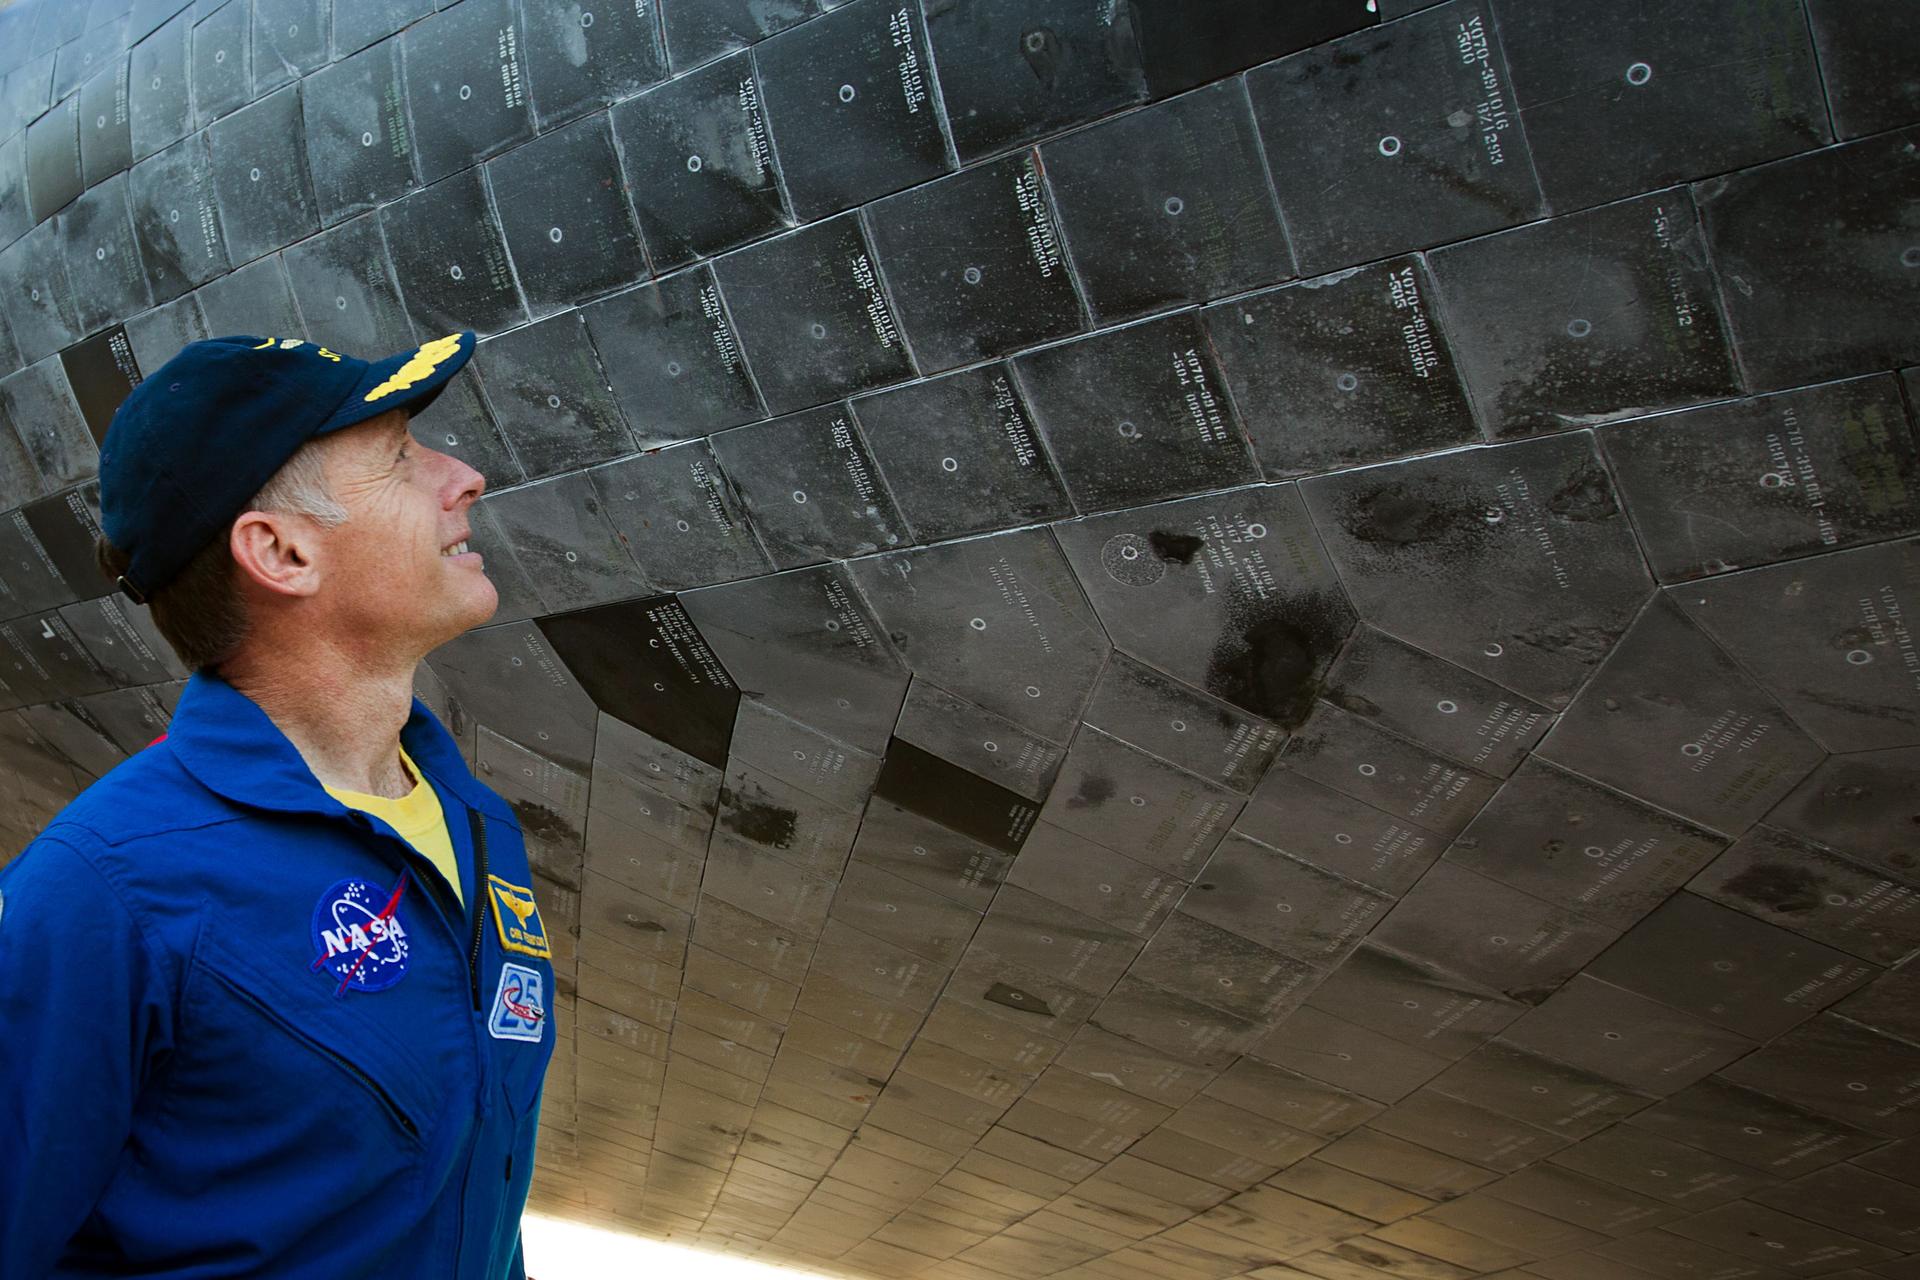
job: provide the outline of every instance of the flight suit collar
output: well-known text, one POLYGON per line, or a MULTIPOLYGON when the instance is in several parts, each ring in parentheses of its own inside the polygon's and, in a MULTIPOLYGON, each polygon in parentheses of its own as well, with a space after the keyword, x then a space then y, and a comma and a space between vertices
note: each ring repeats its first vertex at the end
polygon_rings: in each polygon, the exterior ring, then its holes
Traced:
MULTIPOLYGON (((189 678, 169 724, 166 743, 180 763, 206 787, 232 801, 257 808, 338 815, 347 808, 323 788, 293 744, 257 703, 213 671, 200 669, 189 678)), ((516 821, 510 808, 495 793, 474 779, 451 736, 417 696, 399 740, 422 772, 468 806, 507 822, 516 821)))

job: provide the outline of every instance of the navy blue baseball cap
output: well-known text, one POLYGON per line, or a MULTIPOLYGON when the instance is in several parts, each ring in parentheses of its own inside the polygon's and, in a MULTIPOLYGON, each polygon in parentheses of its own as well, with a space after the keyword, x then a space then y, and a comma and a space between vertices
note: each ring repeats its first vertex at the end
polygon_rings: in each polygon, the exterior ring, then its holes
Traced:
POLYGON ((173 579, 203 547, 220 534, 289 458, 308 440, 399 408, 415 414, 428 406, 474 353, 475 334, 463 331, 372 363, 301 339, 228 336, 192 342, 136 386, 115 413, 103 442, 98 468, 103 533, 132 560, 115 585, 140 604, 173 579))

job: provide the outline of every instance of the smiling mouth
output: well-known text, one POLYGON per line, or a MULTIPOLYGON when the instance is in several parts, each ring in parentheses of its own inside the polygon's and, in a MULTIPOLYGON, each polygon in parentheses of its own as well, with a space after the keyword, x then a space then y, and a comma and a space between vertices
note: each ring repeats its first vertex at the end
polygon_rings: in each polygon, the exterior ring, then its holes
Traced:
POLYGON ((443 549, 441 553, 441 557, 450 557, 468 553, 470 549, 467 541, 463 539, 443 549))

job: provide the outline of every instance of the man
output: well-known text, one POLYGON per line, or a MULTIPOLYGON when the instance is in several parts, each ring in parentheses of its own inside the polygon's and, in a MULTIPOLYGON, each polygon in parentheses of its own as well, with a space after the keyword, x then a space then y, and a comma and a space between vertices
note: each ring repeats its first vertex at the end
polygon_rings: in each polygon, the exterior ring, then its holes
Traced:
POLYGON ((497 594, 465 540, 484 479, 463 463, 412 440, 407 426, 471 357, 474 335, 464 332, 372 364, 299 340, 232 336, 193 343, 137 387, 115 416, 101 453, 102 564, 194 670, 166 735, 83 792, 0 876, 0 1276, 338 1277, 344 1275, 492 1280, 523 1275, 518 1226, 530 1179, 542 1081, 553 1047, 549 950, 514 812, 468 771, 454 741, 410 689, 419 658, 494 613, 497 594))

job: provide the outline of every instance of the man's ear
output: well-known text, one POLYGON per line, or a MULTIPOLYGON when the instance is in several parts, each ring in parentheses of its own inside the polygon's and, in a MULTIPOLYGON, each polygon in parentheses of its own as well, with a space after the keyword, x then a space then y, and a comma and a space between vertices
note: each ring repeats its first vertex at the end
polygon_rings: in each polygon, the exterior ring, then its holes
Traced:
POLYGON ((249 511, 236 518, 228 536, 231 554, 241 573, 260 590, 289 597, 311 596, 319 589, 319 531, 314 521, 293 513, 249 511))

